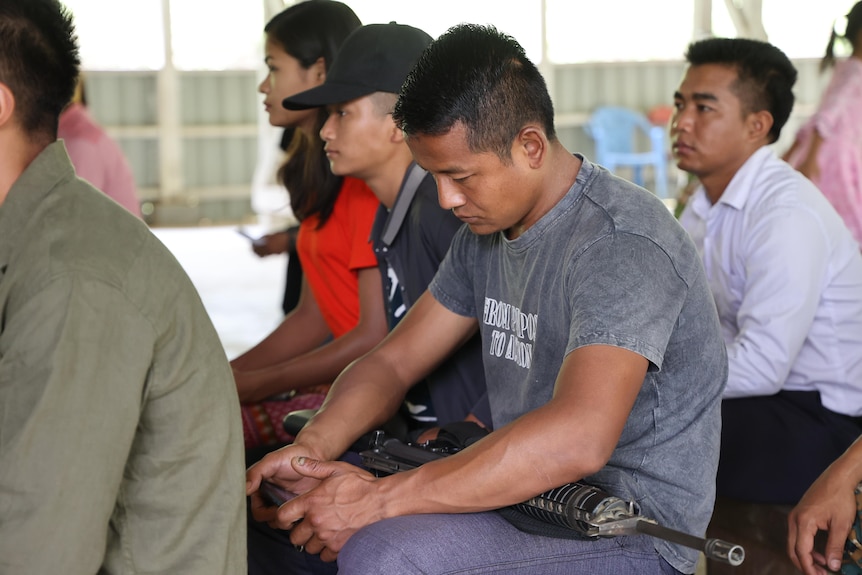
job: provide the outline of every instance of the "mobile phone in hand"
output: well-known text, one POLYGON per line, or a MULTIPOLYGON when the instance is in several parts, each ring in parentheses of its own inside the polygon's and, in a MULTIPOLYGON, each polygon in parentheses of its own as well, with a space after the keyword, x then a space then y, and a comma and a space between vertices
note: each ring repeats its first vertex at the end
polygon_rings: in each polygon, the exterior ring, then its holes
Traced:
POLYGON ((296 497, 298 495, 273 483, 262 481, 260 487, 260 493, 265 502, 272 506, 279 507, 284 503, 296 497))
POLYGON ((237 233, 251 241, 253 245, 258 246, 266 245, 266 240, 265 236, 257 237, 252 236, 250 233, 241 227, 236 229, 237 233))

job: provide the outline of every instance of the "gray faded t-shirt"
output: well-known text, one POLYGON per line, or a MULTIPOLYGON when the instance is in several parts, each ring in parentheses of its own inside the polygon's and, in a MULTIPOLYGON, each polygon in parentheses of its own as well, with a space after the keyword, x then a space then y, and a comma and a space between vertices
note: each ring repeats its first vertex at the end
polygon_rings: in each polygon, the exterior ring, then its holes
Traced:
MULTIPOLYGON (((617 446, 604 470, 584 480, 623 498, 637 500, 644 512, 666 526, 702 536, 712 513, 720 434, 720 400, 727 376, 727 362, 714 305, 696 250, 688 235, 654 195, 585 160, 575 183, 564 198, 549 212, 513 242, 500 233, 478 237, 466 227, 460 230, 430 289, 435 298, 453 312, 478 319, 483 345, 483 356, 494 427, 499 428, 550 400, 563 357, 574 349, 591 344, 609 344, 633 351, 650 360, 649 370, 617 446)), ((656 539, 656 548, 667 561, 682 572, 693 572, 698 552, 656 539)))

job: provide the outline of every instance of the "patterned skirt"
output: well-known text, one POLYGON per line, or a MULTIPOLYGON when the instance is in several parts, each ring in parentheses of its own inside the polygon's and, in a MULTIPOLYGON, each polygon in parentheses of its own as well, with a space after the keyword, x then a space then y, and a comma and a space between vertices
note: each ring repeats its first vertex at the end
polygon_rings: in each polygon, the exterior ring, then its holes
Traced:
POLYGON ((241 406, 244 439, 246 448, 268 445, 287 444, 294 440, 294 436, 285 432, 282 422, 285 416, 292 411, 307 409, 316 409, 320 407, 326 397, 326 393, 300 393, 289 398, 283 399, 274 398, 251 404, 245 404, 241 406))

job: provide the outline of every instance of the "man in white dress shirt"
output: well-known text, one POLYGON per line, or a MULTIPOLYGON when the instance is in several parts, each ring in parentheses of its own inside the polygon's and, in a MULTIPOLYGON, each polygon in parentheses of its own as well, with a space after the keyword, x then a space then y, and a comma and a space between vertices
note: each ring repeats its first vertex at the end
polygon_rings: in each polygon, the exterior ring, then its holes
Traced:
POLYGON ((689 65, 674 97, 675 111, 670 129, 677 166, 699 178, 701 184, 679 219, 698 246, 715 300, 728 353, 729 375, 722 407, 723 430, 717 484, 718 496, 763 503, 795 503, 818 475, 862 433, 862 255, 843 221, 813 184, 780 159, 771 148, 791 112, 796 71, 784 53, 768 43, 751 40, 714 38, 690 44, 686 56, 689 65))

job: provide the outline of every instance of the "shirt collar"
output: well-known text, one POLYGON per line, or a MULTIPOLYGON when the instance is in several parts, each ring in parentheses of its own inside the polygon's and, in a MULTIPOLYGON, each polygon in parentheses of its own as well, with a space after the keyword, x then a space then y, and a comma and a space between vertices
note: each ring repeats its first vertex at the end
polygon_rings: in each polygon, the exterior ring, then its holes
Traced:
POLYGON ((19 237, 30 223, 32 216, 43 201, 54 189, 60 181, 75 177, 75 173, 64 146, 61 142, 55 141, 49 145, 31 162, 14 183, 0 208, 0 268, 4 268, 8 264, 19 237))
MULTIPOLYGON (((754 182, 761 171, 763 165, 775 156, 774 150, 769 146, 763 146, 754 152, 736 172, 719 199, 715 205, 725 205, 736 210, 742 210, 753 194, 757 192, 754 182)), ((700 185, 692 200, 692 208, 698 216, 704 217, 713 206, 710 202, 702 185, 700 185)))

